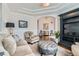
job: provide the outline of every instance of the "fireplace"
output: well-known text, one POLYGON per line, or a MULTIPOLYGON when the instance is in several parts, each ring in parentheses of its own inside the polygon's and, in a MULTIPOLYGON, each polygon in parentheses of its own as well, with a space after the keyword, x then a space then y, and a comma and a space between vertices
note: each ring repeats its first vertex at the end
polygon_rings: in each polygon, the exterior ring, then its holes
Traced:
POLYGON ((75 42, 79 42, 79 8, 76 9, 68 12, 67 12, 58 16, 60 16, 60 40, 59 44, 63 45, 65 47, 70 49, 71 45, 75 43, 75 42))

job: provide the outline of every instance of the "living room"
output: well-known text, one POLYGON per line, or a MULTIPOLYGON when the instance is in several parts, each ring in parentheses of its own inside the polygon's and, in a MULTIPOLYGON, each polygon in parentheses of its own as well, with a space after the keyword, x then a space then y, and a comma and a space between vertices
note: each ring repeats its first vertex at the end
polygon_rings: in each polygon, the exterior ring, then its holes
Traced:
MULTIPOLYGON (((79 19, 79 4, 75 3, 0 3, 0 23, 1 21, 0 26, 0 46, 1 44, 0 51, 1 52, 0 55, 3 56, 51 56, 49 55, 54 56, 79 56, 79 53, 76 53, 79 51, 75 51, 75 48, 72 48, 75 47, 79 49, 79 46, 74 46, 74 44, 73 42, 71 43, 72 45, 69 45, 70 41, 68 44, 68 42, 63 44, 61 43, 66 42, 61 40, 62 39, 64 39, 64 34, 63 34, 64 32, 62 28, 64 25, 63 26, 64 21, 63 20, 63 24, 61 20, 69 19, 77 17, 77 19, 79 19), (13 44, 10 40, 12 39, 16 41, 15 43, 13 40, 13 44), (2 52, 5 50, 6 50, 6 52, 2 52), (68 13, 68 17, 67 15, 68 13), (73 45, 73 47, 71 46, 73 45)), ((75 44, 79 44, 79 39, 77 39, 77 43, 75 40, 76 43, 75 44)), ((66 32, 69 36, 70 34, 69 32, 69 34, 66 32)), ((74 29, 72 28, 73 30, 71 31, 74 31, 74 29)), ((75 25, 78 26, 78 25, 79 24, 75 25)), ((79 20, 76 20, 78 21, 79 21, 79 20)), ((72 37, 71 39, 73 39, 72 37)))

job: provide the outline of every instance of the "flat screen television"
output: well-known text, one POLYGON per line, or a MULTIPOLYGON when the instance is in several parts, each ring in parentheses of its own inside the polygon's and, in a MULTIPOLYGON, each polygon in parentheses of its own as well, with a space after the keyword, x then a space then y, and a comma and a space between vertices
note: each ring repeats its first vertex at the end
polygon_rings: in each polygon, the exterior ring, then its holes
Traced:
POLYGON ((79 33, 79 17, 75 17, 77 18, 70 19, 66 21, 65 19, 64 23, 64 33, 72 32, 79 33), (74 22, 74 20, 75 20, 75 21, 74 22))
POLYGON ((60 40, 59 44, 63 45, 64 47, 71 48, 71 45, 75 43, 75 42, 79 42, 79 8, 72 10, 63 14, 59 15, 60 17, 60 40))

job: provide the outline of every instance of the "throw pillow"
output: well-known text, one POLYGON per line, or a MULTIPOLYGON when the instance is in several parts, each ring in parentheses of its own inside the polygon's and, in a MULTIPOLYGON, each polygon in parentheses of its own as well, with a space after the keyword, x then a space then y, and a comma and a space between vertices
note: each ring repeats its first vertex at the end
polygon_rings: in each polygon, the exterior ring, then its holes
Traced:
POLYGON ((18 35, 12 35, 12 36, 16 42, 16 44, 19 40, 20 42, 20 39, 18 35))
POLYGON ((9 56, 9 54, 4 48, 2 44, 2 40, 0 38, 0 56, 9 56))
POLYGON ((76 45, 79 45, 79 42, 75 42, 76 45))
POLYGON ((11 36, 6 37, 8 38, 3 39, 3 43, 4 47, 9 53, 11 55, 13 55, 15 53, 16 49, 16 43, 13 37, 11 36))

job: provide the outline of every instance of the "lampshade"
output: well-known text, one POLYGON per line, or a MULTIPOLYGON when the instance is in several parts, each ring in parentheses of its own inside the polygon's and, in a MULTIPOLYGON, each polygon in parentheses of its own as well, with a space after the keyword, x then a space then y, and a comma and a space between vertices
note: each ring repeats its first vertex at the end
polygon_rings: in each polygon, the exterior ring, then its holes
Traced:
POLYGON ((15 27, 14 23, 8 23, 10 22, 6 23, 6 27, 15 27))

